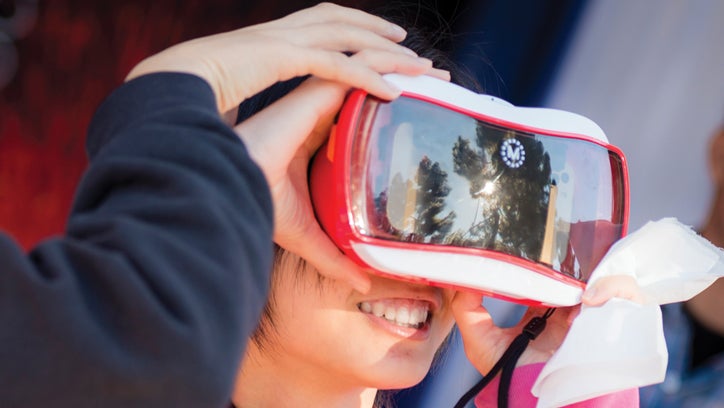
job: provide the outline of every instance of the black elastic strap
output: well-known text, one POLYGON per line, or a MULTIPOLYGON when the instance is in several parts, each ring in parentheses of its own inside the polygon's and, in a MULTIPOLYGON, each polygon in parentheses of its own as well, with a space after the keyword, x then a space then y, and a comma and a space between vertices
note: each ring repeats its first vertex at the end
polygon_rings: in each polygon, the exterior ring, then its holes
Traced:
POLYGON ((498 392, 498 408, 507 408, 508 404, 508 395, 513 372, 517 361, 526 348, 530 341, 535 339, 544 329, 546 325, 546 320, 552 315, 555 309, 551 308, 545 312, 543 316, 532 318, 524 328, 521 334, 516 337, 490 371, 476 384, 467 392, 462 396, 455 406, 455 408, 464 408, 466 404, 478 394, 501 371, 501 377, 498 392))

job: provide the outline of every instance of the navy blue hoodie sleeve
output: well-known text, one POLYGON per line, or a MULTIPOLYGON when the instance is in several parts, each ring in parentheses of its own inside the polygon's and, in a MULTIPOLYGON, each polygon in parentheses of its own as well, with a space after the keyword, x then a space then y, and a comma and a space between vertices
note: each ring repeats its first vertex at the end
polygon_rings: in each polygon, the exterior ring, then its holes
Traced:
POLYGON ((43 243, 26 255, 8 236, 0 234, 0 407, 219 407, 227 405, 235 374, 248 335, 254 328, 267 295, 272 245, 272 204, 266 181, 233 131, 219 118, 210 86, 198 77, 173 72, 142 76, 118 88, 97 111, 88 133, 89 167, 80 184, 65 235, 43 243))

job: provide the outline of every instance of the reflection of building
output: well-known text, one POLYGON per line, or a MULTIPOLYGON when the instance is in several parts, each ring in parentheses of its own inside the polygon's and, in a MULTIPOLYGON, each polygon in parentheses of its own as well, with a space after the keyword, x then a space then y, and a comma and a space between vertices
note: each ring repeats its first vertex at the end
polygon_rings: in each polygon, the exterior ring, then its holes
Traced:
POLYGON ((415 227, 415 206, 417 199, 417 188, 415 184, 412 180, 403 180, 401 174, 397 172, 391 181, 387 191, 387 198, 386 206, 383 213, 387 218, 391 227, 401 231, 414 231, 415 227))
POLYGON ((561 271, 578 279, 586 281, 592 272, 593 268, 600 261, 617 238, 621 236, 622 225, 599 219, 599 220, 580 221, 570 224, 570 232, 568 235, 567 252, 565 258, 562 258, 561 271))
POLYGON ((545 230, 543 242, 539 259, 540 262, 550 265, 552 265, 552 260, 555 259, 558 252, 555 244, 556 242, 555 226, 557 194, 558 190, 555 182, 552 182, 550 186, 549 199, 545 226, 545 230))
MULTIPOLYGON (((569 244, 570 230, 571 223, 563 218, 560 217, 555 220, 556 228, 555 249, 556 253, 552 265, 555 270, 564 270, 562 265, 567 258, 570 248, 569 244)), ((575 266, 569 266, 570 269, 565 270, 577 270, 579 267, 574 258, 573 261, 575 266)))

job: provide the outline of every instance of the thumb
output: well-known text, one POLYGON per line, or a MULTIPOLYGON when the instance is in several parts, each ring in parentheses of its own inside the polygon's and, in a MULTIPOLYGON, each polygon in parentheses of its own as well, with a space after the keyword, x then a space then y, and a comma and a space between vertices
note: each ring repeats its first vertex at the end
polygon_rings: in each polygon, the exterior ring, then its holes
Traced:
POLYGON ((307 150, 306 156, 311 156, 314 150, 323 142, 332 119, 341 105, 347 88, 336 83, 310 78, 291 92, 235 127, 236 131, 244 142, 250 155, 261 167, 270 184, 274 185, 286 172, 287 166, 303 145, 307 150), (328 129, 321 129, 320 125, 326 125, 328 129))
POLYGON ((464 343, 466 356, 477 370, 482 374, 487 373, 492 367, 499 356, 507 346, 502 329, 496 327, 490 314, 482 305, 483 296, 475 293, 458 291, 454 296, 451 307, 464 343))
POLYGON ((483 296, 477 293, 462 291, 457 291, 453 299, 451 306, 455 319, 463 337, 467 337, 465 333, 473 335, 477 332, 483 331, 495 327, 491 316, 488 312, 482 305, 483 296))

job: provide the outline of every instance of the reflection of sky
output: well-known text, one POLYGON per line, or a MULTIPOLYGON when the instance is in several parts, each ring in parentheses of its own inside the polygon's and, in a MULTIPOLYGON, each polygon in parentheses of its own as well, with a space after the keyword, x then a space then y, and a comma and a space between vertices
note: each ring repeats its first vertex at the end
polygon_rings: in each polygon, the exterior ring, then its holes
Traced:
POLYGON ((610 219, 613 210, 612 193, 611 187, 612 181, 609 158, 607 149, 594 144, 574 139, 544 138, 544 144, 551 157, 551 165, 554 179, 558 187, 557 218, 569 222, 574 222, 601 219, 610 219))
MULTIPOLYGON (((414 181, 420 161, 426 156, 439 165, 447 174, 447 183, 451 190, 445 201, 447 206, 438 216, 443 217, 453 210, 456 215, 453 230, 467 230, 476 222, 480 222, 478 198, 471 198, 469 181, 453 172, 453 147, 459 135, 469 140, 471 148, 478 151, 476 143, 476 121, 470 117, 412 99, 401 98, 394 103, 385 107, 394 107, 394 114, 383 116, 395 118, 395 122, 375 131, 382 131, 378 146, 381 156, 389 155, 389 171, 387 175, 377 174, 375 196, 387 189, 396 174, 401 174, 403 179, 414 181)), ((591 143, 573 139, 546 137, 535 137, 543 143, 551 159, 552 177, 557 186, 556 209, 557 222, 571 223, 583 220, 610 219, 612 210, 611 193, 611 173, 607 150, 591 143)), ((375 170, 383 170, 384 166, 375 170)))
POLYGON ((471 200, 468 180, 456 174, 453 170, 453 162, 452 149, 459 135, 469 139, 474 147, 476 122, 468 117, 439 109, 430 109, 429 105, 411 100, 416 106, 412 109, 399 109, 394 112, 400 124, 395 130, 395 141, 392 146, 394 159, 391 164, 388 184, 399 172, 405 180, 414 180, 421 160, 426 155, 434 162, 438 163, 442 170, 447 173, 447 182, 451 190, 446 199, 446 209, 439 214, 443 217, 453 210, 456 214, 453 230, 462 229, 467 230, 472 225, 478 206, 477 200, 471 200))

